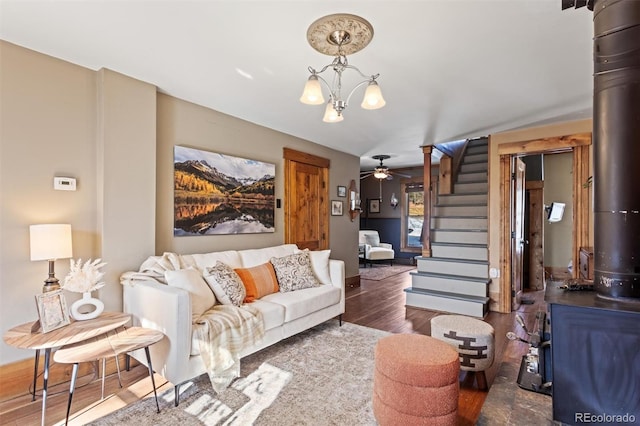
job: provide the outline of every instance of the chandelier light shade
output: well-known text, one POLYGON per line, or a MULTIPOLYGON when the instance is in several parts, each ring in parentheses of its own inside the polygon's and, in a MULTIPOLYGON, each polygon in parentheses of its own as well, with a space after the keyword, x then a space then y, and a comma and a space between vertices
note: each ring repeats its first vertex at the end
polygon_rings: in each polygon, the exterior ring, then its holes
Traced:
POLYGON ((35 261, 45 260, 49 261, 49 274, 43 287, 43 292, 51 291, 59 289, 59 280, 55 277, 54 268, 54 263, 56 259, 72 258, 72 240, 71 225, 67 224, 40 224, 30 226, 30 260, 35 261))
POLYGON ((325 111, 323 119, 324 122, 331 123, 339 122, 343 120, 344 118, 342 114, 339 114, 333 106, 332 102, 328 102, 325 111))
POLYGON ((352 96, 359 87, 367 85, 361 107, 370 110, 382 108, 386 103, 376 80, 379 74, 369 76, 364 74, 356 67, 348 64, 347 55, 361 50, 368 45, 373 36, 373 28, 369 22, 359 16, 348 14, 333 14, 319 19, 310 25, 307 32, 307 38, 310 45, 319 52, 334 57, 332 63, 326 65, 318 71, 311 67, 307 67, 311 74, 307 81, 300 102, 310 105, 320 105, 325 103, 325 99, 322 93, 322 84, 329 92, 329 100, 324 114, 323 121, 331 123, 343 121, 343 112, 347 107, 352 96), (347 70, 352 70, 358 74, 364 79, 351 89, 345 97, 342 92, 342 73, 347 70), (334 71, 330 84, 320 74, 330 69, 334 71))

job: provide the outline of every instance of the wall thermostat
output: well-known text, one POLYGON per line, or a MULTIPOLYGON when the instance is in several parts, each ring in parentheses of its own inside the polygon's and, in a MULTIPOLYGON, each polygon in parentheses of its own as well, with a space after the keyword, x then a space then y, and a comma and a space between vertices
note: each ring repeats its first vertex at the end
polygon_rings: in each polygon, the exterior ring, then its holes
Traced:
POLYGON ((57 190, 75 191, 76 189, 76 180, 75 178, 65 177, 54 177, 54 189, 57 190))

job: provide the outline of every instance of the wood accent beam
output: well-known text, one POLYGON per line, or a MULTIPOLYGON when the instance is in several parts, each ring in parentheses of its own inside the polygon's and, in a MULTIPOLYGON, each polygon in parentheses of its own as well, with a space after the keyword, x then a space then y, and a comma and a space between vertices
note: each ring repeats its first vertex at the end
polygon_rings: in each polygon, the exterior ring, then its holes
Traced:
POLYGON ((564 136, 544 138, 540 139, 507 143, 500 144, 498 147, 498 155, 517 154, 550 153, 556 151, 566 151, 574 147, 591 145, 591 133, 582 133, 580 134, 568 135, 564 136))
POLYGON ((589 246, 589 228, 591 209, 591 204, 590 200, 592 191, 591 184, 586 184, 589 177, 589 146, 581 146, 574 149, 573 158, 573 225, 574 229, 573 236, 573 248, 572 257, 574 266, 572 272, 573 278, 578 278, 580 247, 589 246))
POLYGON ((283 150, 283 159, 294 161, 300 163, 309 164, 317 167, 324 168, 330 168, 330 160, 328 159, 311 154, 284 147, 283 150))
POLYGON ((431 190, 432 185, 431 178, 431 157, 433 146, 423 146, 424 168, 423 172, 424 210, 424 217, 422 231, 422 257, 431 257, 430 231, 432 203, 431 190))
POLYGON ((439 170, 438 191, 439 194, 451 194, 453 189, 452 168, 452 158, 445 154, 440 160, 439 170))
POLYGON ((511 262, 511 240, 511 186, 512 160, 510 155, 500 155, 500 202, 502 207, 500 214, 500 266, 501 288, 498 304, 499 312, 506 313, 511 312, 512 271, 511 262))

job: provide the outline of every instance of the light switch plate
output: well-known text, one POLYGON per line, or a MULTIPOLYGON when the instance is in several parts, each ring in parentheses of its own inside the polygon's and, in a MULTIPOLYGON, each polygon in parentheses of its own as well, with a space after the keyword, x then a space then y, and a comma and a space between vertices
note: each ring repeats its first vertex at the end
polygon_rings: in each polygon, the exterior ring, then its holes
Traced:
POLYGON ((76 180, 75 178, 65 177, 54 177, 54 189, 56 190, 75 191, 76 189, 76 180))

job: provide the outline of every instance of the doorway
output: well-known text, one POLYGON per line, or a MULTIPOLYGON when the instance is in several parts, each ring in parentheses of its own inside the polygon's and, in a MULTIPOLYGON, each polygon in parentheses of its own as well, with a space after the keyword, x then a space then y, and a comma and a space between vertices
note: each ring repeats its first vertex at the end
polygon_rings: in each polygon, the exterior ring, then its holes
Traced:
MULTIPOLYGON (((497 150, 500 157, 500 251, 500 292, 497 309, 501 312, 510 312, 512 308, 512 295, 514 291, 512 276, 513 266, 511 261, 512 257, 512 232, 513 228, 512 209, 512 169, 513 159, 520 156, 531 154, 567 152, 572 152, 573 170, 573 177, 572 181, 573 189, 572 205, 574 213, 574 219, 572 229, 572 253, 571 257, 573 265, 578 265, 579 252, 580 248, 589 244, 589 217, 590 211, 589 198, 590 190, 583 185, 589 178, 589 149, 592 142, 591 133, 578 134, 526 141, 500 144, 497 150)), ((573 277, 577 276, 577 268, 573 267, 573 277)))

